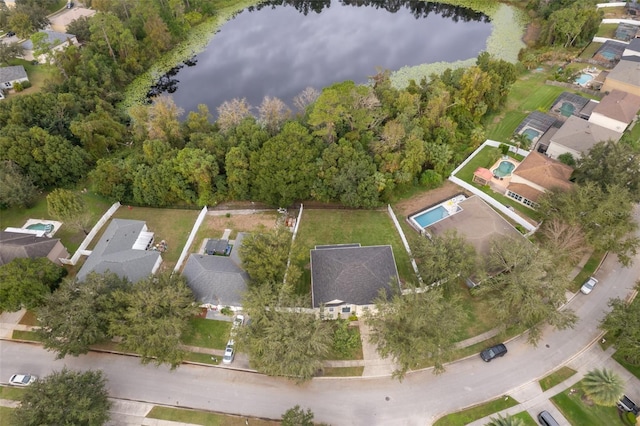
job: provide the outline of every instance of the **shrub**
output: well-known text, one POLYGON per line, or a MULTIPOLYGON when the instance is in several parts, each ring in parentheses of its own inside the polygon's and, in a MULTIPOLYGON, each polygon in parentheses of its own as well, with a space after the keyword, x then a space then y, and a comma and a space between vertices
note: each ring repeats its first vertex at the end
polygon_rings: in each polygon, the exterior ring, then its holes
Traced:
POLYGON ((502 154, 503 155, 507 155, 509 151, 509 145, 504 144, 500 144, 499 147, 499 149, 502 154))
POLYGON ((13 84, 13 88, 16 92, 20 92, 24 90, 24 89, 23 85, 19 82, 17 82, 13 84))
POLYGON ((230 316, 234 315, 233 314, 233 310, 228 306, 224 306, 220 311, 223 315, 230 316))
POLYGON ((28 81, 23 81, 21 84, 23 89, 26 89, 32 87, 32 83, 31 82, 27 80, 28 81))
POLYGON ((438 173, 430 169, 423 172, 420 178, 420 185, 428 189, 433 189, 438 187, 442 184, 443 180, 442 176, 438 173))

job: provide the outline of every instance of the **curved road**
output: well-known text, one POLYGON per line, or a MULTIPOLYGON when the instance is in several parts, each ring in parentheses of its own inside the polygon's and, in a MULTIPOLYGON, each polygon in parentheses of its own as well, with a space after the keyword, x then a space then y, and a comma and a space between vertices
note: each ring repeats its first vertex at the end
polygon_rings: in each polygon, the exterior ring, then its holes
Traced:
POLYGON ((430 370, 411 373, 401 383, 388 377, 342 379, 320 378, 299 386, 287 380, 227 369, 185 365, 172 372, 166 367, 142 366, 137 358, 99 353, 91 353, 81 357, 58 360, 39 346, 0 341, 0 376, 3 380, 15 371, 26 371, 43 376, 64 366, 74 369, 102 369, 109 380, 109 391, 112 397, 278 419, 283 412, 297 403, 314 411, 316 421, 339 425, 428 425, 443 414, 505 394, 511 390, 544 376, 549 371, 567 362, 589 346, 599 334, 598 324, 607 309, 607 300, 614 297, 627 298, 640 274, 640 256, 636 257, 632 268, 622 268, 614 256, 608 256, 597 275, 600 283, 588 297, 579 293, 568 305, 581 317, 574 329, 561 331, 546 330, 537 349, 527 345, 525 337, 519 337, 508 343, 509 353, 503 358, 487 364, 475 356, 448 365, 446 373, 436 377, 430 370))

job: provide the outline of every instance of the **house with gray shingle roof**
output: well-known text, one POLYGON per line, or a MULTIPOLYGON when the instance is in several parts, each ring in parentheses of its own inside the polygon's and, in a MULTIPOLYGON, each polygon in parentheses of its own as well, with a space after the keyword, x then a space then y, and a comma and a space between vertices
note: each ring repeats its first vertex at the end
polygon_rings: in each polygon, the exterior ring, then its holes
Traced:
POLYGON ((26 71, 22 65, 16 66, 0 67, 0 99, 4 99, 4 90, 9 90, 14 88, 14 84, 18 83, 27 82, 29 81, 26 71))
POLYGON ((91 252, 77 275, 78 281, 83 281, 90 272, 102 273, 109 271, 134 283, 148 277, 156 272, 162 261, 160 252, 149 249, 153 242, 153 233, 149 232, 144 221, 121 219, 112 219, 96 246, 91 252))
POLYGON ((24 50, 23 59, 31 61, 35 59, 42 64, 50 62, 55 52, 60 51, 71 45, 75 45, 79 44, 75 35, 49 30, 44 30, 39 33, 44 33, 46 36, 43 42, 48 48, 48 52, 40 54, 37 54, 35 51, 37 48, 30 39, 22 43, 22 46, 24 50))
POLYGON ((382 289, 389 295, 395 290, 399 290, 399 279, 395 259, 390 245, 361 247, 360 244, 318 246, 310 251, 311 265, 312 308, 319 308, 324 307, 324 317, 334 318, 340 315, 347 317, 354 313, 358 316, 362 311, 374 307, 374 301, 382 289))
POLYGON ((576 159, 580 158, 599 142, 611 140, 616 142, 620 139, 622 134, 613 130, 606 128, 575 116, 570 116, 563 125, 551 138, 546 153, 550 157, 556 159, 561 155, 565 153, 569 153, 576 159))
POLYGON ((0 266, 4 265, 17 258, 35 258, 46 257, 54 263, 61 265, 60 258, 68 258, 69 254, 59 239, 55 238, 42 237, 30 234, 6 231, 0 231, 0 266))
POLYGON ((640 96, 618 90, 612 90, 609 94, 602 98, 600 102, 594 109, 588 121, 618 132, 623 133, 630 124, 637 118, 637 114, 640 109, 640 96))
POLYGON ((241 308, 243 292, 247 291, 250 278, 246 271, 241 268, 241 261, 238 255, 245 233, 239 233, 233 243, 233 247, 229 256, 200 254, 190 254, 182 273, 195 296, 202 306, 219 309, 228 306, 234 309, 241 308))

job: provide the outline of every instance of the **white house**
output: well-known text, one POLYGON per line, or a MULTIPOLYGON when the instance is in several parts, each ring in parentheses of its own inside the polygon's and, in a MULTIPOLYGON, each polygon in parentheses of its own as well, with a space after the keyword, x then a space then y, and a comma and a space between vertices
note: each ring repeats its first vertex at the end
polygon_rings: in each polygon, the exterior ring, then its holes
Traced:
POLYGON ((75 45, 79 44, 75 35, 48 30, 39 32, 47 35, 43 42, 47 46, 49 47, 47 52, 39 54, 36 53, 37 46, 34 46, 32 40, 28 40, 22 43, 22 46, 24 50, 23 59, 31 61, 35 59, 41 64, 48 63, 51 61, 55 52, 60 51, 71 45, 75 45))
POLYGON ((8 90, 13 89, 15 83, 29 82, 27 74, 23 66, 19 65, 19 66, 0 67, 0 99, 4 99, 4 90, 8 90))
POLYGON ((546 152, 548 156, 555 159, 559 156, 565 153, 570 153, 576 159, 580 158, 599 142, 611 140, 616 142, 621 138, 622 133, 610 129, 588 121, 575 116, 570 116, 558 131, 551 137, 549 145, 546 152))
POLYGON ((621 133, 635 120, 640 109, 640 96, 618 90, 613 90, 607 95, 606 95, 594 109, 588 121, 601 126, 615 131, 621 133))

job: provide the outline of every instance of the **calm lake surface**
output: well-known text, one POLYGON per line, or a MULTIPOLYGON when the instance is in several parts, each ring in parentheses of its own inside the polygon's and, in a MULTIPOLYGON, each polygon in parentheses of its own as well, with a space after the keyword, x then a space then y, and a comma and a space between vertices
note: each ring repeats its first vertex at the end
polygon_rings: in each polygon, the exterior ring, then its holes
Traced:
POLYGON ((213 38, 205 50, 165 75, 150 93, 170 93, 176 104, 187 112, 197 110, 198 104, 206 104, 215 116, 217 107, 226 100, 245 97, 252 106, 257 107, 265 96, 278 97, 290 106, 294 97, 307 87, 311 86, 319 90, 333 83, 348 80, 363 83, 376 72, 376 67, 393 70, 409 65, 474 58, 486 47, 486 41, 492 30, 488 17, 468 9, 435 3, 412 1, 357 1, 315 1, 278 1, 247 9, 225 24, 213 38))

